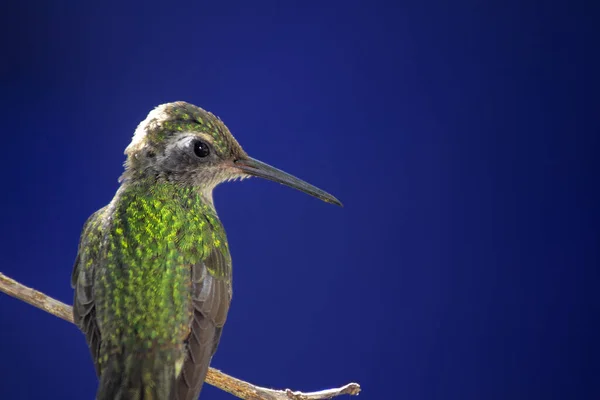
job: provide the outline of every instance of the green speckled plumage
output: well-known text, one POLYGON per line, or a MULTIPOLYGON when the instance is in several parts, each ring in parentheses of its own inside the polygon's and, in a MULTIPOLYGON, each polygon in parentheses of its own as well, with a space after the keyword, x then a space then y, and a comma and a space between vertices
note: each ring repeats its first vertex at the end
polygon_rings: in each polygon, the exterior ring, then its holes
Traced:
MULTIPOLYGON (((72 279, 75 290, 74 319, 86 334, 100 380, 97 399, 195 399, 201 387, 211 358, 216 349, 231 299, 231 262, 225 233, 212 204, 211 192, 216 180, 223 179, 209 163, 172 170, 172 160, 176 155, 166 157, 167 147, 181 135, 211 135, 211 144, 220 157, 244 154, 221 121, 212 115, 186 103, 173 103, 162 107, 163 114, 153 113, 141 124, 128 150, 127 170, 122 178, 122 184, 111 203, 92 215, 85 224, 72 279), (164 158, 161 165, 157 160, 162 153, 164 158)), ((177 160, 177 167, 185 165, 186 159, 177 160)))
MULTIPOLYGON (((218 303, 217 308, 204 310, 210 322, 214 323, 215 333, 209 339, 211 347, 206 353, 212 355, 216 349, 218 334, 224 323, 231 295, 231 264, 225 232, 214 211, 193 188, 167 183, 147 184, 143 182, 123 186, 110 204, 93 215, 84 228, 78 261, 78 276, 73 280, 76 286, 79 276, 84 277, 79 282, 82 287, 89 281, 94 281, 93 290, 94 313, 98 331, 102 333, 102 343, 92 350, 99 374, 112 369, 127 369, 144 362, 145 357, 158 357, 160 367, 170 363, 173 370, 171 384, 161 384, 169 393, 175 389, 175 381, 186 357, 186 346, 194 316, 194 284, 192 271, 196 268, 202 269, 225 288, 209 301, 218 303), (222 262, 207 262, 211 254, 222 262), (123 362, 122 356, 130 358, 123 362)), ((74 311, 78 317, 90 311, 81 306, 74 311)), ((149 371, 150 385, 154 378, 149 371)), ((79 305, 90 303, 85 299, 79 305)))
POLYGON ((126 152, 127 158, 119 189, 110 204, 93 214, 84 226, 72 277, 72 285, 75 290, 73 313, 75 322, 85 334, 100 381, 96 400, 194 400, 198 398, 212 357, 217 349, 231 299, 231 261, 226 236, 213 204, 212 191, 221 182, 255 176, 273 180, 296 188, 328 202, 341 205, 339 200, 317 188, 248 156, 236 141, 222 121, 212 114, 185 102, 162 104, 151 112, 139 125, 126 152))
POLYGON ((88 244, 82 253, 82 263, 88 268, 97 263, 99 256, 103 258, 105 267, 97 272, 95 279, 99 282, 95 289, 96 303, 103 303, 102 312, 97 314, 99 327, 115 333, 106 338, 99 361, 100 367, 107 355, 123 346, 136 351, 155 346, 163 347, 182 346, 182 342, 189 333, 191 266, 200 263, 214 249, 221 252, 227 261, 226 270, 219 271, 209 268, 211 275, 230 277, 230 265, 225 234, 222 226, 210 206, 203 203, 201 197, 191 188, 182 188, 172 184, 163 183, 151 186, 138 184, 122 188, 113 204, 94 216, 89 228, 88 244), (121 337, 121 330, 125 330, 126 335, 121 337), (102 255, 97 253, 101 247, 102 255))

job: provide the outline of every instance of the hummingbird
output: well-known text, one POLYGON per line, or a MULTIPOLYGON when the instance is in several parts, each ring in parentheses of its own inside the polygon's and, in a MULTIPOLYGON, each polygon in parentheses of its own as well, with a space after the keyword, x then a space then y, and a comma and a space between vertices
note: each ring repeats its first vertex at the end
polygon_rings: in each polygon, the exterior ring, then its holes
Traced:
POLYGON ((232 263, 226 235, 213 204, 213 190, 219 183, 251 177, 260 177, 292 187, 329 203, 343 205, 335 197, 289 174, 248 156, 221 120, 213 114, 186 102, 173 102, 158 106, 139 124, 126 151, 125 171, 119 179, 120 185, 112 201, 89 217, 83 227, 71 280, 74 291, 73 319, 85 335, 99 381, 96 400, 192 400, 198 398, 211 360, 217 349, 232 297, 232 263))

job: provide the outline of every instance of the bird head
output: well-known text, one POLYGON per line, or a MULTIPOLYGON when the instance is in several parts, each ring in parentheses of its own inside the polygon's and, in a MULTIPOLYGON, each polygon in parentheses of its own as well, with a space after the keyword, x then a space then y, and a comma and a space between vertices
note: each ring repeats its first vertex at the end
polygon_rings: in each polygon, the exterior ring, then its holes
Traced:
POLYGON ((138 126, 131 142, 125 151, 127 158, 125 165, 126 170, 120 180, 132 181, 149 178, 197 187, 201 194, 212 202, 212 191, 216 185, 223 182, 255 176, 274 181, 297 189, 327 202, 342 206, 341 202, 328 193, 289 174, 248 156, 221 120, 211 113, 186 102, 175 102, 161 105, 152 110, 138 126))

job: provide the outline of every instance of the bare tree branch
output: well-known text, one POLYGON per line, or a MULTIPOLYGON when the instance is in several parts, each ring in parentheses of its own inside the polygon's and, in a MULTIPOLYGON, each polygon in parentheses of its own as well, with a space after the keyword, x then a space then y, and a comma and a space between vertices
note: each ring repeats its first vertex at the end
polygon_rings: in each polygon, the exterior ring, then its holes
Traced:
MULTIPOLYGON (((289 390, 277 390, 260 387, 233 377, 213 368, 209 368, 206 382, 243 400, 323 400, 346 394, 351 395, 357 395, 361 389, 357 383, 350 383, 342 387, 306 393, 289 390)), ((0 274, 0 291, 45 311, 69 322, 74 323, 72 313, 72 307, 31 288, 25 286, 1 273, 0 274)))

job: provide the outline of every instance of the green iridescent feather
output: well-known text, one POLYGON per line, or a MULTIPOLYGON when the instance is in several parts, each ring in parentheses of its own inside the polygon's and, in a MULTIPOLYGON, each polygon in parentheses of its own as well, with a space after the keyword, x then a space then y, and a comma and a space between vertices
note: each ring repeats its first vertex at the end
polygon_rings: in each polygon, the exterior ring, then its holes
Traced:
POLYGON ((309 184, 248 156, 220 119, 200 108, 185 102, 175 102, 157 106, 138 126, 126 151, 127 159, 119 190, 110 204, 93 214, 84 226, 72 277, 72 285, 75 289, 73 312, 75 322, 85 334, 100 381, 96 400, 197 400, 211 360, 217 348, 231 300, 231 261, 226 236, 213 205, 212 190, 220 183, 250 176, 258 176, 289 185, 330 203, 342 205, 336 198, 309 184))
MULTIPOLYGON (((112 219, 105 236, 106 267, 95 276, 100 283, 96 290, 96 302, 103 302, 103 313, 98 314, 99 325, 115 332, 114 337, 107 338, 107 347, 136 346, 150 348, 155 344, 162 346, 172 346, 181 345, 182 339, 189 333, 190 287, 190 267, 208 256, 212 247, 227 249, 227 243, 223 228, 209 206, 204 204, 194 190, 163 183, 147 188, 139 184, 124 189, 114 207, 112 219), (120 335, 121 329, 125 329, 129 343, 123 343, 120 335)), ((229 274, 229 271, 209 271, 213 274, 229 274)), ((82 259, 86 263, 86 252, 82 259)))
MULTIPOLYGON (((225 281, 230 285, 231 263, 225 231, 214 211, 193 188, 170 183, 138 182, 121 187, 111 204, 93 215, 86 224, 74 276, 74 286, 80 277, 84 277, 80 284, 95 282, 93 293, 94 311, 98 331, 103 333, 102 342, 94 355, 99 375, 107 368, 107 363, 116 362, 123 364, 117 368, 126 368, 127 362, 119 361, 119 354, 136 354, 141 361, 147 351, 159 357, 161 363, 172 363, 174 370, 172 378, 176 378, 184 358, 186 338, 190 335, 191 320, 194 313, 192 278, 191 270, 194 266, 203 265, 210 276, 225 281), (217 252, 225 262, 203 263, 212 252, 217 252)), ((224 315, 219 322, 222 327, 224 315)), ((230 298, 230 288, 226 298, 230 298)))

